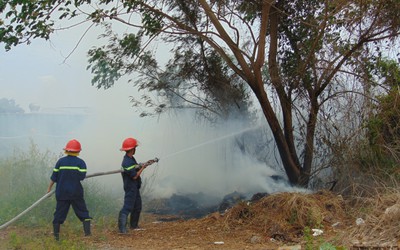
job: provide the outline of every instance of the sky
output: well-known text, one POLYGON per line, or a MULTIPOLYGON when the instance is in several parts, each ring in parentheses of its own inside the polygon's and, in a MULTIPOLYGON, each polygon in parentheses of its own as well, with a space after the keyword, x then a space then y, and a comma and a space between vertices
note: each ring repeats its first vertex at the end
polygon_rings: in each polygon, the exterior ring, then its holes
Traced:
MULTIPOLYGON (((168 114, 155 118, 139 118, 139 114, 131 106, 129 97, 139 94, 132 84, 122 80, 108 90, 97 89, 91 85, 91 73, 86 70, 87 64, 86 52, 94 45, 98 44, 97 34, 93 31, 88 33, 76 49, 74 49, 80 37, 73 30, 53 35, 51 41, 35 40, 29 45, 21 45, 13 48, 9 51, 0 50, 0 98, 14 99, 19 106, 29 113, 29 104, 33 103, 40 106, 40 112, 53 112, 66 107, 85 107, 92 111, 84 126, 74 129, 64 138, 74 137, 81 141, 83 149, 81 156, 87 163, 89 173, 119 169, 123 154, 118 150, 126 137, 135 137, 140 143, 136 157, 140 163, 158 157, 160 162, 149 168, 144 175, 152 183, 151 192, 164 197, 181 192, 206 192, 221 196, 234 191, 249 192, 259 192, 272 191, 275 187, 270 186, 266 179, 275 172, 263 163, 257 162, 238 152, 233 146, 234 136, 260 126, 259 124, 248 124, 231 121, 220 128, 215 128, 194 122, 193 114, 183 113, 177 116, 168 114), (64 58, 75 50, 67 59, 64 58)), ((97 178, 99 182, 116 189, 116 192, 122 192, 122 186, 118 175, 97 178)), ((64 142, 57 141, 58 145, 51 147, 55 152, 62 152, 64 142)), ((288 187, 280 187, 284 190, 288 187)))
POLYGON ((62 33, 56 34, 52 37, 50 41, 40 40, 35 40, 29 45, 23 44, 13 48, 9 51, 5 52, 3 47, 0 53, 0 83, 1 91, 0 98, 7 98, 14 99, 25 111, 29 111, 28 107, 30 103, 36 104, 43 108, 66 107, 93 107, 101 104, 108 105, 111 101, 115 107, 122 108, 129 107, 129 94, 132 94, 133 87, 126 83, 121 83, 109 90, 98 90, 91 85, 91 73, 86 70, 87 62, 86 52, 97 42, 97 36, 94 32, 90 33, 86 36, 75 50, 74 49, 80 38, 78 34, 66 31, 66 34, 62 33), (72 53, 67 59, 66 57, 72 52, 72 53))

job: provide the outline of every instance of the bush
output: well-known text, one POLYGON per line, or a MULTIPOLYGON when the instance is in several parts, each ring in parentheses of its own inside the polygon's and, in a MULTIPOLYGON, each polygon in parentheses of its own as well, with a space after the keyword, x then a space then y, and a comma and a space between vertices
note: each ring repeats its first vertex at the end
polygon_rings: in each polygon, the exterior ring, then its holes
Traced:
MULTIPOLYGON (((15 150, 12 156, 0 159, 0 187, 2 191, 0 194, 0 198, 2 201, 0 205, 0 224, 7 222, 23 211, 41 197, 46 194, 47 186, 49 182, 49 174, 52 168, 52 163, 56 157, 49 152, 40 152, 37 146, 32 143, 30 149, 26 152, 15 150)), ((19 223, 30 224, 36 224, 46 218, 48 214, 52 214, 53 207, 49 206, 49 202, 47 199, 29 214, 29 218, 25 216, 19 223)))

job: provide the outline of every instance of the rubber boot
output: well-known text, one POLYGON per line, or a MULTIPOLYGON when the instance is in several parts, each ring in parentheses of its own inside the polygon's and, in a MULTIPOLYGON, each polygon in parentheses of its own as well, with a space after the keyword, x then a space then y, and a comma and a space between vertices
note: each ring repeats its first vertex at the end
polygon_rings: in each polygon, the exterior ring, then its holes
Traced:
POLYGON ((134 229, 138 228, 138 224, 140 215, 140 212, 134 211, 135 212, 131 213, 130 220, 130 228, 132 229, 134 229))
POLYGON ((127 222, 127 215, 120 212, 119 214, 118 223, 118 228, 120 233, 122 234, 126 234, 127 232, 126 226, 127 222))
POLYGON ((83 227, 85 236, 90 236, 91 234, 91 222, 90 220, 87 220, 83 221, 83 227))
POLYGON ((59 241, 60 225, 61 224, 53 224, 53 231, 54 237, 56 241, 59 241))

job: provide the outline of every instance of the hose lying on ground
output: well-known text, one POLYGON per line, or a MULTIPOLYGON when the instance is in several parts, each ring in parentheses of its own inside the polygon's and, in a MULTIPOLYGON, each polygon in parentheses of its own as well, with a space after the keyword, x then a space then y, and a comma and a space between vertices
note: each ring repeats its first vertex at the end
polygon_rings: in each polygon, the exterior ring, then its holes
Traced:
MULTIPOLYGON (((39 204, 44 200, 52 195, 55 191, 56 190, 53 190, 48 193, 47 193, 42 197, 25 210, 18 215, 14 218, 6 223, 0 226, 0 230, 4 229, 17 220, 25 214, 31 210, 39 204)), ((101 172, 100 172, 92 174, 86 176, 86 180, 88 178, 104 175, 106 175, 113 174, 122 172, 124 170, 113 170, 115 171, 101 172)))

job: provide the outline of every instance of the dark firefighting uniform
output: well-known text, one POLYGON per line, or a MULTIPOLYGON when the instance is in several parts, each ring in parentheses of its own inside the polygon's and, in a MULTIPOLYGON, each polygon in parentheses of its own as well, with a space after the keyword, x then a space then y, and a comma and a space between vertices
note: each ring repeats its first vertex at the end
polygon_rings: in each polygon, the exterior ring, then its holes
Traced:
POLYGON ((130 222, 130 228, 137 228, 138 226, 139 219, 142 208, 142 202, 140 192, 139 190, 141 186, 141 180, 140 175, 136 180, 132 178, 135 177, 137 173, 139 166, 134 157, 130 157, 125 154, 121 165, 124 171, 121 173, 123 181, 123 186, 125 193, 124 200, 124 204, 120 212, 122 214, 127 216, 131 213, 130 222))
POLYGON ((81 182, 86 176, 87 169, 84 161, 78 157, 69 155, 60 158, 57 162, 51 176, 51 180, 57 183, 55 194, 57 202, 56 206, 56 210, 54 214, 53 224, 63 224, 66 218, 71 205, 77 217, 83 222, 91 219, 84 199, 84 191, 81 182))

